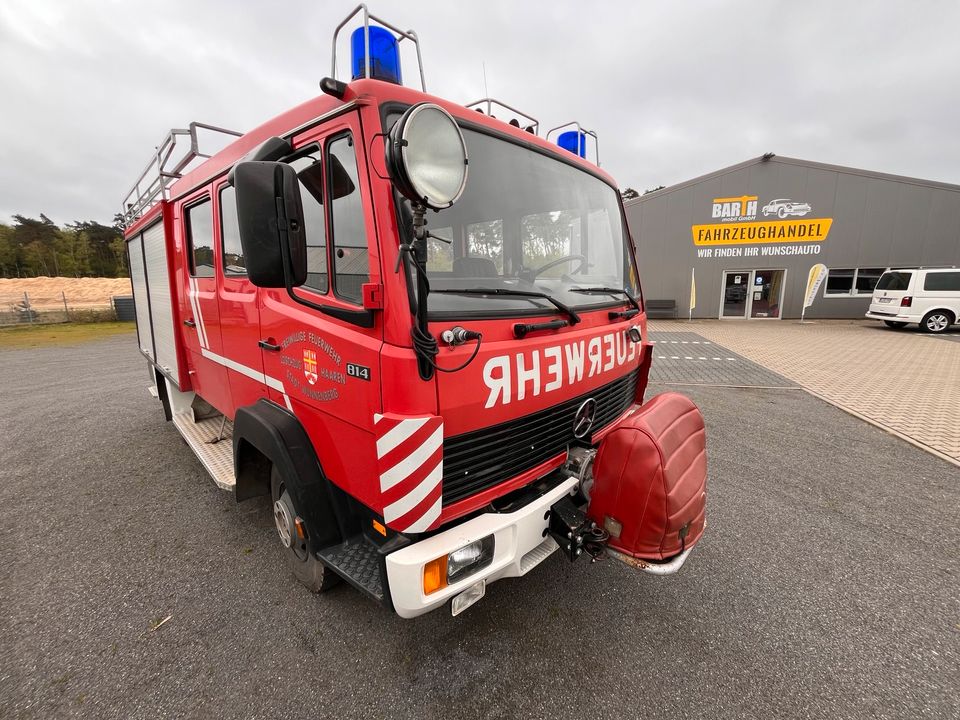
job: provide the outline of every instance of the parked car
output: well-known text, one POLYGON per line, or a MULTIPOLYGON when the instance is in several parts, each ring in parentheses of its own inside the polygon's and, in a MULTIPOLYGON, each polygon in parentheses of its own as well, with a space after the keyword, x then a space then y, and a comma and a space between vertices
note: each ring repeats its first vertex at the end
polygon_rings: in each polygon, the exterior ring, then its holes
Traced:
POLYGON ((771 201, 762 208, 762 212, 765 217, 775 214, 782 219, 788 216, 803 216, 811 212, 812 208, 810 204, 805 202, 798 202, 787 199, 776 199, 771 201))
POLYGON ((944 332, 960 318, 960 268, 947 269, 898 269, 885 272, 878 280, 866 318, 882 320, 889 327, 900 328, 912 323, 917 323, 921 331, 935 333, 944 332))

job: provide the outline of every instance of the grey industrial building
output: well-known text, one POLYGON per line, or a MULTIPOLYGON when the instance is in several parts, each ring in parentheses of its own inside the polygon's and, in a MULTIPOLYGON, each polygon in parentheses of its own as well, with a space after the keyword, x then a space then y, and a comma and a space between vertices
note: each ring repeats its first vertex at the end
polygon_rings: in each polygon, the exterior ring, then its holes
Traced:
POLYGON ((960 186, 777 156, 769 154, 630 200, 625 203, 627 220, 637 248, 645 299, 687 317, 692 275, 696 284, 695 318, 799 318, 811 266, 822 262, 829 272, 806 316, 810 318, 862 318, 879 275, 890 267, 960 267, 960 186))

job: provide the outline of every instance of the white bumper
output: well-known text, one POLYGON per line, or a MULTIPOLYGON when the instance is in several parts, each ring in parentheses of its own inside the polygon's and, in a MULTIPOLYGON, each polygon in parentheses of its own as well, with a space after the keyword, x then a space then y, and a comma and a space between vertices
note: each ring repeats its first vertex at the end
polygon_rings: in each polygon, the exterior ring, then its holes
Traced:
POLYGON ((489 513, 481 515, 437 535, 390 554, 386 558, 386 567, 389 589, 395 611, 403 618, 412 618, 437 608, 470 586, 484 579, 488 584, 501 578, 523 576, 559 547, 552 538, 542 536, 548 524, 545 514, 553 504, 576 489, 578 479, 570 478, 535 501, 512 513, 489 513), (491 534, 495 536, 494 558, 489 566, 455 583, 428 595, 423 594, 423 568, 426 563, 491 534))
POLYGON ((919 318, 902 312, 903 308, 884 304, 871 304, 865 316, 869 319, 891 321, 911 323, 909 322, 919 322, 919 318))

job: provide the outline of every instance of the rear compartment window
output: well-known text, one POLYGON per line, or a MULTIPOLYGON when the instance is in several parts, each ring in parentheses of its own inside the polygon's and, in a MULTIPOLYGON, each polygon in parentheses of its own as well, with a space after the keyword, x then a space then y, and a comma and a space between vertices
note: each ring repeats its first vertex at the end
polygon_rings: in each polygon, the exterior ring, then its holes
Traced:
POLYGON ((924 291, 960 291, 960 271, 955 272, 932 272, 927 274, 924 281, 924 291))
POLYGON ((875 289, 878 290, 903 291, 907 290, 913 273, 908 272, 892 271, 884 274, 880 279, 875 289))
POLYGON ((240 239, 235 188, 229 185, 224 187, 220 194, 220 213, 223 269, 226 275, 246 275, 244 256, 240 239))
POLYGON ((189 247, 190 273, 193 277, 214 277, 213 228, 213 223, 211 203, 208 198, 202 202, 186 209, 186 234, 189 247))

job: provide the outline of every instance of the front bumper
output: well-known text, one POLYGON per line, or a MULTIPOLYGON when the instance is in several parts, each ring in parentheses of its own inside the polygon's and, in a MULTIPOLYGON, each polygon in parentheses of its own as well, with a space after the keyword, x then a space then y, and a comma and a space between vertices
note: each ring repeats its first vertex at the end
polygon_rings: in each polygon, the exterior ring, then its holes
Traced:
POLYGON ((487 584, 505 577, 518 577, 526 574, 559 547, 551 537, 544 537, 544 530, 548 528, 547 512, 560 498, 575 493, 578 483, 577 477, 570 477, 542 496, 512 513, 487 513, 471 519, 455 527, 386 556, 386 572, 394 609, 401 617, 410 618, 432 611, 480 580, 486 580, 487 584), (426 563, 491 534, 495 535, 495 547, 493 560, 489 566, 429 595, 423 593, 423 570, 426 563))

